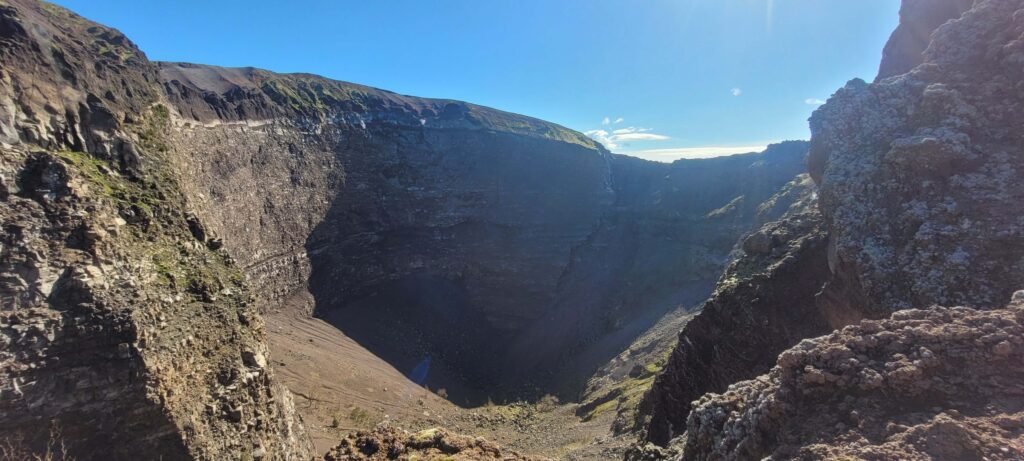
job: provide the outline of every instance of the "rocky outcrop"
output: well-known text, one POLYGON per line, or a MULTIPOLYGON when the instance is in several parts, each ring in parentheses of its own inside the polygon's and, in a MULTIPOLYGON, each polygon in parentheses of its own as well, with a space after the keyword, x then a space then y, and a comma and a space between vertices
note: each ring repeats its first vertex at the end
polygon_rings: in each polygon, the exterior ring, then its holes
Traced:
POLYGON ((1024 365, 1024 292, 1020 292, 1008 308, 985 312, 963 307, 899 311, 886 321, 867 320, 823 337, 805 341, 779 356, 778 365, 765 376, 735 384, 724 393, 706 395, 694 403, 680 460, 796 459, 1019 459, 1024 456, 1024 365))
POLYGON ((710 299, 704 304, 700 313, 685 326, 667 364, 640 406, 638 427, 646 427, 646 439, 663 446, 684 431, 692 401, 709 392, 721 392, 734 382, 755 377, 770 370, 778 354, 805 338, 828 332, 827 324, 816 308, 815 297, 827 274, 826 247, 827 237, 815 197, 815 188, 805 174, 766 205, 765 210, 790 197, 796 199, 781 219, 768 223, 745 238, 740 245, 743 253, 726 271, 710 299))
POLYGON ((906 0, 901 4, 899 25, 893 32, 884 49, 882 59, 876 81, 908 72, 924 61, 924 53, 931 41, 931 35, 940 26, 951 20, 956 19, 973 5, 974 0, 906 0))
POLYGON ((541 461, 541 458, 528 457, 515 452, 501 449, 498 445, 479 437, 470 437, 454 434, 439 428, 425 430, 414 434, 383 424, 372 431, 365 431, 348 435, 339 445, 328 452, 324 457, 324 461, 381 461, 399 459, 446 460, 456 459, 470 461, 500 460, 505 461, 541 461))
MULTIPOLYGON (((1004 306, 1014 290, 1024 285, 1024 228, 1019 213, 1008 212, 1024 199, 1024 189, 1012 179, 1024 164, 1020 151, 1021 65, 1024 54, 1024 5, 1020 1, 920 2, 905 0, 900 27, 887 48, 882 76, 874 85, 852 80, 813 115, 809 171, 818 186, 822 235, 828 235, 828 244, 816 254, 826 254, 827 265, 803 274, 812 285, 794 300, 794 308, 773 313, 764 325, 791 340, 870 319, 887 319, 894 311, 938 305, 964 305, 984 309, 1004 306), (930 37, 927 47, 911 40, 930 37), (818 327, 803 330, 809 318, 818 327), (813 304, 807 300, 821 286, 813 304)), ((685 459, 743 459, 766 456, 815 458, 845 455, 884 458, 939 456, 919 446, 904 452, 845 452, 843 436, 823 443, 836 445, 834 453, 823 445, 812 449, 810 432, 850 422, 844 413, 855 409, 860 390, 851 389, 855 380, 839 377, 849 369, 864 370, 854 361, 830 363, 831 374, 816 375, 817 362, 789 363, 804 345, 783 354, 772 374, 738 386, 724 396, 708 397, 691 405, 703 392, 720 392, 738 374, 727 375, 736 361, 708 364, 712 357, 729 356, 731 342, 761 333, 762 325, 751 321, 725 332, 723 347, 700 346, 715 343, 717 336, 691 342, 685 331, 670 364, 648 397, 656 409, 647 436, 662 445, 685 430, 685 459), (802 405, 793 399, 807 398, 787 382, 805 374, 830 385, 843 379, 843 388, 824 388, 821 399, 850 400, 849 407, 801 406, 802 414, 788 423, 773 419, 802 405), (658 408, 670 409, 659 419, 658 408)), ((956 403, 951 394, 919 397, 929 393, 908 389, 889 390, 893 398, 873 394, 874 406, 889 406, 891 419, 911 418, 924 397, 937 408, 929 418, 956 403)), ((989 316, 962 309, 954 311, 899 313, 895 319, 930 321, 936 338, 944 335, 943 321, 989 316)), ((966 356, 957 352, 934 362, 958 386, 955 372, 966 356)), ((896 331, 893 325, 891 349, 901 344, 906 358, 921 337, 896 331)), ((763 254, 770 246, 768 236, 755 234, 743 241, 747 254, 763 254)), ((987 448, 946 447, 965 452, 943 453, 954 458, 1000 454, 987 448)), ((1018 437, 969 423, 979 437, 1018 437)), ((800 285, 784 279, 769 282, 768 293, 800 285)), ((943 436, 924 424, 907 437, 943 436)), ((861 445, 881 445, 885 434, 873 431, 861 445)), ((983 346, 966 344, 964 355, 987 353, 983 346)), ((898 376, 905 371, 898 359, 885 365, 898 376)), ((735 318, 718 318, 712 326, 735 326, 735 318)), ((992 361, 977 364, 991 373, 998 369, 992 361)), ((656 449, 634 455, 666 456, 656 449)), ((973 320, 963 320, 965 332, 976 326, 973 320)), ((842 332, 852 338, 863 330, 842 332)), ((751 296, 751 306, 765 299, 751 296)), ((770 339, 761 338, 756 343, 770 345, 770 339)), ((1008 386, 998 392, 1017 392, 1008 386)), ((695 320, 686 330, 699 328, 695 320)), ((986 331, 963 334, 983 336, 986 331)))
POLYGON ((39 151, 28 153, 16 147, 4 149, 0 168, 6 177, 15 178, 0 205, 2 220, 0 267, 4 304, 0 322, 0 393, 0 429, 4 444, 16 447, 19 456, 68 456, 78 459, 135 459, 139 453, 161 453, 165 459, 204 459, 264 455, 299 459, 309 456, 309 446, 287 391, 274 381, 260 319, 240 272, 223 252, 215 252, 191 235, 180 194, 171 183, 154 180, 157 170, 148 168, 132 181, 107 162, 87 153, 39 151))
POLYGON ((168 156, 169 113, 159 102, 156 68, 124 36, 49 4, 15 0, 0 5, 0 136, 0 293, 0 436, 5 456, 15 459, 135 459, 157 455, 165 459, 305 459, 312 450, 286 390, 277 383, 268 362, 262 323, 241 271, 206 233, 202 221, 191 215, 168 156))
POLYGON ((1024 93, 1019 83, 1024 75, 1020 63, 1024 58, 1024 4, 1015 0, 978 1, 970 11, 934 31, 922 64, 902 76, 870 84, 852 80, 812 116, 811 174, 819 184, 822 209, 831 235, 829 261, 833 274, 820 300, 834 327, 866 318, 883 318, 894 310, 937 304, 995 307, 1005 304, 1013 291, 1024 283, 1024 217, 1012 212, 1024 198, 1024 186, 1014 178, 1024 167, 1024 156, 1019 154, 1024 135, 1019 129, 1024 93))

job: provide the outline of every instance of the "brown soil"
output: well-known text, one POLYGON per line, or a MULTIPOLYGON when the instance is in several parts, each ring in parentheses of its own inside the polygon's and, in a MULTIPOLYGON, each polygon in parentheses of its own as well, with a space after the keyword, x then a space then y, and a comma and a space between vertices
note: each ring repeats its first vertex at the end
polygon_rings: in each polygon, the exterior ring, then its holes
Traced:
MULTIPOLYGON (((266 314, 272 364, 283 383, 293 392, 296 408, 303 417, 317 453, 326 453, 347 437, 352 440, 356 431, 369 432, 382 423, 416 433, 440 427, 468 436, 495 442, 505 449, 536 457, 573 460, 618 460, 634 437, 630 434, 615 436, 611 430, 618 409, 635 404, 637 399, 618 401, 598 411, 581 411, 582 405, 545 400, 536 403, 516 402, 499 402, 475 408, 460 408, 434 393, 414 383, 393 367, 326 322, 306 314, 311 298, 304 292, 287 299, 280 309, 266 314)), ((612 363, 619 365, 604 368, 596 374, 585 402, 590 402, 612 390, 637 386, 638 380, 630 378, 624 369, 654 361, 672 345, 661 336, 672 336, 687 316, 680 312, 669 316, 612 363)), ((645 391, 644 387, 637 390, 637 397, 645 391)))

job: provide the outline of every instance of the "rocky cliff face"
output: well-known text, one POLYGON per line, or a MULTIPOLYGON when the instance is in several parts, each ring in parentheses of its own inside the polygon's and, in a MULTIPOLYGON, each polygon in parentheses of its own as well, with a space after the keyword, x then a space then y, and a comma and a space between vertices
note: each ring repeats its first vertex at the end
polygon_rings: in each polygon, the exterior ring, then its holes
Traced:
POLYGON ((1020 214, 1010 212, 1024 197, 1024 188, 1013 178, 1024 166, 1020 150, 1023 135, 1019 129, 1024 93, 1020 87, 1022 48, 1021 2, 1015 1, 981 1, 961 17, 935 30, 922 64, 907 74, 868 85, 855 80, 839 91, 811 117, 812 140, 811 173, 819 184, 822 208, 831 236, 829 261, 833 274, 820 300, 833 325, 843 325, 865 317, 880 318, 893 310, 934 304, 991 307, 1003 306, 1015 290, 1024 284, 1024 223, 1020 214))
MULTIPOLYGON (((731 308, 716 301, 722 289, 683 333, 671 363, 647 399, 672 411, 661 418, 655 409, 647 437, 662 444, 674 435, 682 453, 636 450, 635 456, 680 456, 684 459, 744 459, 770 456, 814 459, 847 456, 875 459, 932 457, 1010 459, 1019 456, 1018 405, 991 405, 959 396, 985 395, 997 402, 1013 401, 1015 368, 1009 365, 1017 339, 1014 329, 1019 306, 992 314, 965 309, 901 312, 881 323, 868 321, 784 352, 770 374, 726 388, 729 380, 741 377, 729 366, 706 366, 711 357, 743 356, 762 371, 773 363, 772 354, 734 353, 730 347, 765 328, 791 340, 870 319, 883 319, 902 309, 940 305, 964 305, 984 309, 1004 307, 1014 291, 1024 285, 1024 252, 1020 214, 1012 211, 1024 192, 1012 178, 1021 168, 1021 73, 1024 6, 1020 1, 993 0, 973 2, 904 2, 901 25, 888 46, 879 81, 869 85, 856 79, 839 91, 811 117, 812 143, 808 169, 818 186, 820 215, 817 228, 828 235, 826 243, 792 262, 818 267, 803 273, 809 289, 776 305, 781 307, 761 324, 755 311, 731 308), (688 341, 703 319, 715 326, 741 325, 713 348, 688 341), (956 439, 945 446, 934 445, 938 438, 956 439), (950 350, 933 342, 964 344, 950 350), (996 331, 1004 333, 1002 340, 989 344, 996 331), (910 50, 920 50, 898 57, 895 50, 910 50), (708 391, 725 394, 698 397, 708 391)), ((746 305, 756 306, 773 298, 761 294, 805 286, 785 277, 769 279, 740 281, 739 288, 759 294, 746 305)), ((766 239, 751 237, 744 242, 745 251, 756 253, 766 239)), ((757 340, 770 350, 771 340, 757 340)), ((726 281, 723 287, 742 293, 726 281)))
POLYGON ((828 270, 826 252, 827 236, 816 199, 815 189, 809 178, 805 174, 786 191, 794 200, 787 213, 780 220, 770 222, 744 239, 741 246, 743 254, 731 264, 719 281, 715 292, 703 306, 701 313, 688 323, 679 336, 679 342, 640 408, 637 426, 646 428, 646 439, 663 446, 684 431, 692 402, 708 392, 723 392, 731 383, 753 378, 768 371, 779 353, 806 338, 826 333, 829 327, 815 305, 815 296, 824 282, 828 270))
POLYGON ((876 81, 909 72, 924 61, 924 53, 931 41, 931 35, 940 26, 953 19, 959 18, 961 14, 972 6, 975 0, 908 0, 902 2, 900 12, 900 23, 891 36, 884 49, 882 59, 876 81))
POLYGON ((168 156, 169 113, 159 102, 156 68, 124 36, 51 5, 32 2, 6 2, 0 6, 0 152, 0 218, 0 291, 4 297, 0 321, 0 425, 5 455, 17 460, 39 456, 82 459, 131 459, 158 454, 165 459, 302 459, 310 456, 310 446, 285 389, 276 383, 268 363, 262 323, 239 268, 205 236, 202 222, 186 212, 187 204, 168 156))

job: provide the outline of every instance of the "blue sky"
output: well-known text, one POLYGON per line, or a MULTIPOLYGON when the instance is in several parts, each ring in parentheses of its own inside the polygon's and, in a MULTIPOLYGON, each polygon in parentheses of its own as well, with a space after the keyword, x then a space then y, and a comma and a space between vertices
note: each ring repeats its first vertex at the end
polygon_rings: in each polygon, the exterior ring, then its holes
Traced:
POLYGON ((806 119, 817 105, 852 77, 874 78, 884 42, 897 23, 899 0, 376 0, 372 1, 292 0, 285 6, 278 2, 242 1, 56 0, 85 17, 121 29, 154 60, 183 61, 230 66, 254 66, 282 72, 307 72, 419 96, 458 99, 549 120, 592 135, 617 152, 662 160, 749 151, 778 140, 808 138, 806 119))

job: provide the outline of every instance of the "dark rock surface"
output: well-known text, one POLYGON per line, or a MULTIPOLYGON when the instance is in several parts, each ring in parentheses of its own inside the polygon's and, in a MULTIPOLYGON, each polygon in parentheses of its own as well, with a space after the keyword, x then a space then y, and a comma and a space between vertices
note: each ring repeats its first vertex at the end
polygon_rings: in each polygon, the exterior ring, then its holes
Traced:
POLYGON ((940 26, 951 20, 956 19, 973 5, 974 0, 904 0, 901 5, 899 25, 892 34, 883 51, 883 55, 876 81, 908 72, 923 62, 925 51, 931 41, 931 35, 940 26))
POLYGON ((769 370, 778 354, 803 339, 828 332, 828 326, 816 307, 815 296, 827 277, 826 243, 828 238, 814 197, 815 189, 805 174, 800 181, 795 181, 788 192, 798 197, 781 220, 768 223, 741 243, 745 253, 731 264, 719 281, 715 292, 703 306, 701 311, 683 330, 666 366, 641 405, 637 425, 646 428, 648 440, 663 446, 685 430, 691 402, 708 392, 721 392, 734 382, 755 377, 769 370), (750 247, 751 238, 764 240, 752 252, 750 247))

